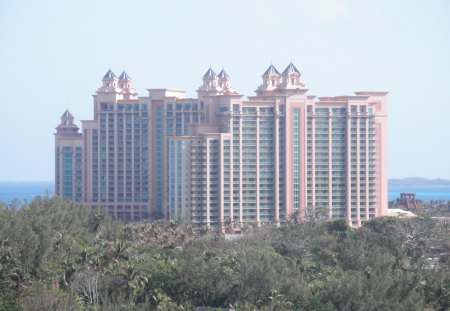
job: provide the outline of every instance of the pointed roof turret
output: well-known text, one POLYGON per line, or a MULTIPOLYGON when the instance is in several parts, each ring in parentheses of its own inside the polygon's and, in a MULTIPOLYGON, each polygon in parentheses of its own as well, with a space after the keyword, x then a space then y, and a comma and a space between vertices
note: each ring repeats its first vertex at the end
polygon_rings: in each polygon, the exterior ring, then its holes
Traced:
POLYGON ((217 77, 217 76, 211 68, 211 66, 205 74, 204 74, 203 78, 216 77, 217 77))
POLYGON ((299 70, 294 66, 292 62, 286 67, 286 68, 283 72, 283 74, 293 73, 297 73, 300 74, 299 70))
POLYGON ((264 72, 263 76, 274 74, 280 75, 280 74, 277 69, 272 65, 274 64, 271 64, 269 68, 264 72))
POLYGON ((127 74, 125 70, 123 70, 123 71, 119 77, 119 83, 118 83, 123 95, 123 99, 136 99, 137 93, 133 86, 132 80, 131 77, 127 74))
POLYGON ((68 109, 66 109, 66 111, 62 114, 61 118, 61 122, 56 128, 56 135, 60 136, 63 135, 67 135, 71 136, 74 135, 82 135, 78 133, 79 128, 74 123, 74 118, 72 114, 70 113, 68 109))
POLYGON ((124 71, 126 70, 124 70, 119 77, 119 80, 131 80, 131 77, 124 71))
POLYGON ((109 79, 116 78, 115 74, 113 73, 111 69, 110 68, 103 78, 104 79, 109 79))
POLYGON ((224 69, 222 69, 218 76, 220 78, 230 79, 230 76, 226 73, 224 69))
POLYGON ((73 116, 67 108, 66 110, 61 117, 61 119, 66 118, 73 118, 71 119, 75 118, 73 116))

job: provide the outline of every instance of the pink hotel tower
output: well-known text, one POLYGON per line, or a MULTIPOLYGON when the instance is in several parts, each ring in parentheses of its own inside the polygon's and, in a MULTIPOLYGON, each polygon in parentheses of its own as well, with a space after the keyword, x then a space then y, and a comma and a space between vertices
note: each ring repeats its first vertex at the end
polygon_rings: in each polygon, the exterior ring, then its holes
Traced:
POLYGON ((57 195, 83 203, 94 208, 104 208, 111 216, 124 221, 137 221, 150 217, 165 217, 179 221, 190 222, 195 228, 224 230, 225 226, 257 226, 264 223, 284 223, 296 210, 301 216, 312 207, 325 209, 331 219, 345 218, 351 226, 360 226, 362 222, 385 214, 387 210, 387 92, 357 92, 350 96, 318 97, 306 94, 308 90, 300 80, 301 74, 291 62, 281 74, 272 64, 264 73, 262 83, 256 90, 256 95, 246 99, 232 88, 230 78, 223 69, 217 76, 211 68, 203 75, 203 82, 197 91, 199 98, 185 98, 185 91, 168 89, 148 89, 148 96, 139 98, 130 78, 124 71, 118 79, 110 69, 103 78, 103 83, 94 96, 94 120, 83 121, 81 134, 69 110, 63 114, 55 135, 55 191, 57 195))

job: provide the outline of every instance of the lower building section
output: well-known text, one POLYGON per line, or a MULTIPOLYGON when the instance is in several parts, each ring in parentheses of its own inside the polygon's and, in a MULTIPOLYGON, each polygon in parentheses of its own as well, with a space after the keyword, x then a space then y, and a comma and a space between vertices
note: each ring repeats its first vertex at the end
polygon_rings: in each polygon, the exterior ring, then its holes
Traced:
POLYGON ((326 98, 319 101, 284 98, 261 102, 258 98, 238 104, 222 103, 217 113, 218 119, 216 125, 207 127, 197 126, 190 136, 169 137, 169 217, 174 220, 191 222, 198 229, 238 230, 247 226, 259 226, 265 223, 283 223, 295 216, 304 219, 319 216, 334 219, 346 219, 352 226, 359 226, 365 221, 383 214, 384 203, 387 199, 383 187, 383 175, 385 168, 381 160, 385 146, 381 143, 379 134, 385 127, 385 117, 380 114, 385 95, 376 94, 326 98))
POLYGON ((55 135, 55 194, 59 196, 73 200, 77 202, 82 202, 83 198, 83 184, 84 180, 83 175, 83 140, 82 135, 78 133, 78 128, 74 123, 74 118, 67 109, 66 111, 61 117, 61 122, 56 129, 58 131, 55 135))
POLYGON ((124 203, 116 204, 110 204, 88 203, 84 203, 88 206, 94 211, 98 210, 102 211, 107 212, 110 217, 125 223, 132 222, 138 222, 150 218, 150 209, 148 204, 145 205, 141 204, 122 204, 124 203))

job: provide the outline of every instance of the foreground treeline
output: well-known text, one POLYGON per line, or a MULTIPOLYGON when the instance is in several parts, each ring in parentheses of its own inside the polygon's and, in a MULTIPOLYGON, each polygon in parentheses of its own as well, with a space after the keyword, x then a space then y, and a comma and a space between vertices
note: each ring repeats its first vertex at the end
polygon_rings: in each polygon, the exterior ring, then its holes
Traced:
POLYGON ((268 227, 246 232, 244 237, 226 242, 223 236, 214 234, 198 237, 189 228, 169 222, 159 222, 124 225, 111 221, 104 214, 55 198, 37 198, 19 209, 11 209, 0 203, 0 310, 194 310, 197 306, 243 310, 448 310, 450 306, 450 227, 447 223, 425 218, 405 219, 376 219, 357 230, 349 228, 343 221, 292 223, 279 228, 268 227))

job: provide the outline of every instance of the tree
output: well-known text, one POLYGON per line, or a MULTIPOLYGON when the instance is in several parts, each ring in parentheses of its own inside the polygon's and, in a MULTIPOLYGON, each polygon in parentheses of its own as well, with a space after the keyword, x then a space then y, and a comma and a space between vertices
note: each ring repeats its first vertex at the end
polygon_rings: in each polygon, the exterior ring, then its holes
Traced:
POLYGON ((16 301, 14 293, 12 289, 12 283, 8 278, 8 277, 4 275, 4 273, 0 268, 0 311, 11 311, 20 310, 19 306, 16 301))
POLYGON ((72 287, 74 292, 81 298, 84 303, 91 305, 99 305, 99 272, 92 270, 82 270, 84 271, 79 271, 74 275, 72 283, 72 287))

